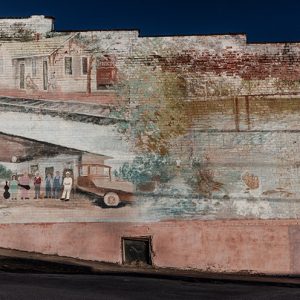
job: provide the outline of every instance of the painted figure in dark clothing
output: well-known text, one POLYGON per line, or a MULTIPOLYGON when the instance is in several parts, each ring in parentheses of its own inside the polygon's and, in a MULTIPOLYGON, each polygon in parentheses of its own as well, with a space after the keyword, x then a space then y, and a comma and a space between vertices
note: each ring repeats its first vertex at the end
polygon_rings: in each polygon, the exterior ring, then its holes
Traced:
POLYGON ((35 195, 34 199, 40 199, 40 193, 41 181, 42 181, 40 176, 39 175, 38 171, 37 173, 36 171, 36 176, 34 177, 34 181, 35 195))
POLYGON ((61 198, 60 197, 61 190, 62 184, 62 177, 60 175, 59 171, 57 171, 56 174, 53 179, 53 197, 57 199, 61 198))
POLYGON ((45 198, 52 198, 52 192, 53 180, 51 174, 47 174, 47 177, 45 181, 46 194, 45 198))

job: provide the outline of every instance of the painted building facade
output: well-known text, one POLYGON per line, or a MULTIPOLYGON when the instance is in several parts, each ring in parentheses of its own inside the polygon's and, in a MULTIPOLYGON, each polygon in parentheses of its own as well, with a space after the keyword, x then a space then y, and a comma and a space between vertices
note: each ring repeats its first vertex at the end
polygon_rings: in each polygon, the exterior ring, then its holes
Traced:
POLYGON ((3 231, 15 232, 13 223, 32 223, 22 229, 32 239, 24 244, 13 237, 3 237, 1 246, 120 263, 124 262, 127 239, 152 243, 151 260, 154 266, 220 271, 242 271, 284 274, 300 272, 297 258, 300 208, 299 199, 299 158, 300 43, 248 43, 244 34, 159 37, 141 37, 136 30, 69 32, 55 32, 48 18, 34 17, 39 22, 46 21, 40 33, 31 28, 23 37, 7 31, 0 48, 0 96, 6 101, 0 112, 0 125, 3 133, 90 153, 94 156, 86 156, 78 176, 90 176, 89 180, 81 178, 81 193, 87 187, 94 203, 109 193, 108 208, 92 206, 87 197, 82 203, 79 193, 74 207, 62 206, 60 211, 46 205, 44 209, 50 213, 41 219, 35 212, 40 208, 33 205, 30 221, 24 217, 15 222, 20 207, 9 208, 2 217, 3 231), (38 234, 39 226, 43 222, 48 224, 45 230, 51 238, 59 225, 73 247, 66 248, 57 241, 50 244, 38 234), (85 119, 96 115, 96 107, 110 108, 106 114, 97 115, 97 120, 85 119), (68 235, 70 231, 79 232, 86 245, 77 246, 75 235, 68 235), (134 196, 131 206, 126 202, 121 191, 134 196), (262 249, 271 249, 265 262, 260 259, 262 249), (58 107, 68 105, 68 115, 63 118, 58 107), (84 103, 86 111, 78 111, 78 103, 84 103), (84 228, 89 228, 90 235, 84 237, 84 228), (80 113, 85 116, 78 120, 73 116, 80 113))

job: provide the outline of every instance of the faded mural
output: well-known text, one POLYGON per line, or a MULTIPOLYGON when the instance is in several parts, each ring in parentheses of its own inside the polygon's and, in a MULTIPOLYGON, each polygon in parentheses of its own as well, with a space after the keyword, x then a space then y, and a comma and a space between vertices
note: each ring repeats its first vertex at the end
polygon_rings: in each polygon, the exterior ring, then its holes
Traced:
POLYGON ((51 19, 39 15, 26 19, 0 21, 0 174, 3 191, 0 201, 0 223, 50 222, 78 222, 157 221, 171 219, 282 218, 298 218, 300 214, 299 146, 300 142, 300 43, 264 44, 247 44, 245 35, 185 36, 163 37, 140 37, 137 31, 110 31, 54 32, 51 19))

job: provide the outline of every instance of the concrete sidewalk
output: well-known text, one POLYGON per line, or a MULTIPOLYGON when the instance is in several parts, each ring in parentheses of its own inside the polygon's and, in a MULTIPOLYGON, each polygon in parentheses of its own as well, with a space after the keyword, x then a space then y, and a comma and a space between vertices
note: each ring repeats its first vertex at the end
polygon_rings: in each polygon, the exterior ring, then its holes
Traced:
POLYGON ((300 276, 295 275, 291 276, 285 275, 271 275, 243 273, 222 273, 204 272, 192 270, 180 270, 168 268, 159 268, 144 266, 132 266, 82 260, 68 257, 64 257, 53 255, 46 255, 38 253, 28 252, 16 250, 0 248, 0 272, 31 273, 80 274, 108 275, 140 277, 155 278, 193 282, 218 282, 231 283, 252 284, 281 286, 300 287, 300 276))

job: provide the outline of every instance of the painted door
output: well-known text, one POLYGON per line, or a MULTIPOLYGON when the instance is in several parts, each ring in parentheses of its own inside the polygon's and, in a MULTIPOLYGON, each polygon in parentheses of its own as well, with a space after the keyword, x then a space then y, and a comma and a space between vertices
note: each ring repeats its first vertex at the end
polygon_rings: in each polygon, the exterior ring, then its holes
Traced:
POLYGON ((54 172, 54 167, 45 167, 45 179, 49 173, 53 178, 54 172))
POLYGON ((26 64, 22 63, 20 65, 20 89, 25 89, 25 65, 26 64))
POLYGON ((48 89, 48 66, 47 61, 43 61, 43 89, 46 90, 48 89))

